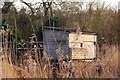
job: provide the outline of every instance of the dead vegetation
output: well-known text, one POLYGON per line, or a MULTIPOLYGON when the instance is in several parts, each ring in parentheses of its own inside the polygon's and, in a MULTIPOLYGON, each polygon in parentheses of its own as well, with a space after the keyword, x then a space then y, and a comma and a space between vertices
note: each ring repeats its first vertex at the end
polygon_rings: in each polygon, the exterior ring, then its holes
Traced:
POLYGON ((37 54, 36 56, 37 50, 35 47, 32 52, 30 51, 26 52, 24 56, 23 61, 19 66, 14 65, 8 61, 7 60, 9 59, 5 59, 4 56, 1 62, 2 69, 2 73, 1 77, 4 78, 117 78, 118 76, 117 71, 118 73, 118 46, 116 45, 110 45, 105 47, 105 54, 99 55, 98 54, 97 60, 93 61, 89 61, 73 60, 67 60, 65 61, 64 62, 63 57, 59 57, 59 59, 57 63, 54 61, 51 63, 49 55, 46 56, 46 58, 38 59, 37 54), (34 52, 34 56, 33 54, 34 52))
MULTIPOLYGON (((37 46, 33 48, 25 49, 25 52, 23 47, 23 51, 18 54, 22 54, 18 60, 17 49, 13 48, 14 49, 8 49, 8 43, 7 38, 6 39, 4 45, 5 45, 2 50, 3 54, 0 57, 0 78, 114 78, 118 77, 118 45, 105 45, 101 51, 102 52, 98 52, 97 59, 94 61, 90 61, 72 60, 68 60, 64 61, 63 56, 59 58, 57 62, 49 60, 51 59, 50 55, 47 54, 45 58, 40 58, 38 55, 39 51, 38 46, 37 46)), ((10 27, 12 31, 16 33, 12 33, 13 36, 15 36, 15 40, 20 37, 21 39, 24 38, 25 40, 31 35, 31 31, 32 32, 36 33, 33 27, 37 27, 33 24, 35 24, 39 26, 43 25, 47 26, 51 26, 52 24, 48 24, 51 23, 55 23, 54 20, 59 22, 57 24, 53 24, 53 25, 54 26, 58 26, 59 23, 62 27, 74 26, 74 22, 78 22, 82 29, 84 30, 84 28, 89 30, 92 31, 96 31, 99 35, 100 40, 106 38, 110 42, 112 39, 114 43, 117 37, 119 40, 119 35, 116 33, 119 33, 117 21, 117 14, 118 14, 116 10, 106 9, 108 8, 104 6, 104 4, 99 7, 99 5, 96 6, 96 10, 93 10, 92 7, 95 7, 93 3, 87 5, 89 6, 87 11, 85 13, 83 9, 84 5, 80 4, 81 9, 80 7, 79 11, 76 7, 76 11, 73 11, 76 5, 78 4, 73 5, 73 8, 68 8, 72 5, 65 6, 66 4, 60 7, 64 9, 59 11, 56 10, 56 15, 55 12, 53 17, 52 7, 52 3, 47 3, 43 2, 43 7, 35 10, 35 15, 33 15, 34 13, 32 9, 32 6, 26 5, 30 7, 32 13, 27 13, 26 15, 26 9, 21 9, 21 11, 17 13, 20 15, 17 15, 15 11, 11 10, 10 14, 5 14, 9 12, 3 13, 3 18, 8 19, 8 22, 15 27, 10 27), (39 19, 35 22, 34 18, 38 17, 39 19), (17 30, 20 30, 19 35, 17 35, 17 30), (43 16, 47 19, 43 20, 43 16), (43 8, 46 10, 41 11, 42 9, 43 8), (46 16, 51 15, 49 18, 46 16), (68 9, 70 9, 70 12, 68 12, 68 9), (61 14, 59 16, 58 12, 59 13, 61 14), (57 20, 56 16, 57 17, 59 18, 57 20), (31 24, 31 29, 30 28, 29 30, 30 26, 31 24), (77 12, 76 16, 75 14, 75 13, 77 12), (31 15, 32 14, 32 17, 30 17, 31 15), (18 29, 13 30, 16 28, 18 29), (53 20, 50 19, 54 18, 53 19, 53 20), (43 15, 42 14, 46 13, 43 15), (27 34, 29 33, 30 35, 27 34), (103 36, 105 37, 100 37, 103 36)), ((6 7, 7 3, 6 2, 5 8, 9 9, 10 6, 6 7)), ((3 8, 3 12, 7 11, 3 8)), ((4 24, 4 27, 6 27, 6 24, 4 24)), ((24 1, 21 2, 26 4, 24 1)), ((8 35, 7 33, 5 37, 8 35)), ((65 53, 60 53, 63 54, 65 53)))

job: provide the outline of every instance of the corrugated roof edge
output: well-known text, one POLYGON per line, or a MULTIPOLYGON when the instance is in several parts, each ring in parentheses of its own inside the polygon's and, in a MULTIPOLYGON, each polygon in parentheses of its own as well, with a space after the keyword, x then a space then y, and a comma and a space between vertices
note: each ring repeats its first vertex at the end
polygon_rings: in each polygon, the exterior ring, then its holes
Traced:
MULTIPOLYGON (((43 30, 46 30, 44 29, 49 30, 61 31, 65 31, 71 33, 71 32, 75 32, 79 29, 75 28, 66 28, 54 27, 43 27, 43 30)), ((91 35, 92 34, 93 35, 97 35, 97 33, 88 31, 82 31, 81 30, 82 34, 86 34, 91 35)))

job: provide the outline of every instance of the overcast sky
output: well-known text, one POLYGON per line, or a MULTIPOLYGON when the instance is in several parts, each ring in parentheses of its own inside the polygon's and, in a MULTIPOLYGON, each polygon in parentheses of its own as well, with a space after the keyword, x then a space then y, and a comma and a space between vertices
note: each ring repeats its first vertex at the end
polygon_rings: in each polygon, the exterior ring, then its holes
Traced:
MULTIPOLYGON (((110 4, 111 7, 115 7, 115 8, 118 7, 118 3, 120 0, 95 0, 95 1, 105 2, 106 3, 106 5, 109 5, 110 4)), ((20 0, 14 0, 15 1, 15 4, 17 8, 21 8, 23 4, 22 3, 20 3, 20 0)), ((42 0, 23 0, 30 3, 42 2, 42 0)), ((13 0, 0 0, 0 9, 3 4, 3 1, 13 1, 13 0)), ((71 2, 75 2, 75 1, 81 1, 81 0, 62 0, 62 1, 71 1, 71 2)), ((94 1, 94 0, 82 0, 88 2, 88 1, 94 1)), ((60 2, 61 0, 59 0, 60 2)), ((46 0, 43 0, 46 1, 46 0)), ((49 0, 50 1, 50 0, 49 0)), ((53 1, 53 0, 52 0, 53 1)), ((55 1, 55 0, 54 0, 55 1)), ((58 0, 57 0, 58 1, 58 0)), ((120 5, 119 6, 120 6, 120 5)))

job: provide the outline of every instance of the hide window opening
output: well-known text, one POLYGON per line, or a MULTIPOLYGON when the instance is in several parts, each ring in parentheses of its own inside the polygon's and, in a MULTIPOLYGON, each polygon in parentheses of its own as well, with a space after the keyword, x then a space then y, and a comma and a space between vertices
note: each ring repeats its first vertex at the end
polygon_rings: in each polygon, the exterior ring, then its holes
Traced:
POLYGON ((94 45, 96 45, 96 42, 94 42, 94 45))
POLYGON ((83 43, 82 44, 81 42, 80 47, 83 47, 83 43))

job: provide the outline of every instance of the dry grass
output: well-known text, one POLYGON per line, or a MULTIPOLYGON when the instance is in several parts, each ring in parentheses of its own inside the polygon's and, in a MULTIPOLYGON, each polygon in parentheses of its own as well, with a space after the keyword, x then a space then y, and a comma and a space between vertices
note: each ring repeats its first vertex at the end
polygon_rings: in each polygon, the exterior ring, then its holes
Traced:
MULTIPOLYGON (((101 56, 100 55, 98 60, 97 58, 97 61, 88 62, 84 61, 78 60, 63 61, 63 58, 59 58, 58 62, 59 64, 59 71, 57 68, 50 64, 50 59, 49 54, 46 59, 37 59, 39 58, 35 56, 35 59, 31 57, 31 55, 26 55, 24 60, 22 65, 21 66, 17 66, 13 65, 7 61, 3 57, 2 67, 3 71, 2 73, 2 77, 6 78, 22 78, 20 77, 29 78, 51 78, 55 77, 62 78, 80 78, 114 78, 118 76, 117 74, 118 68, 118 47, 114 45, 113 46, 109 46, 109 48, 107 49, 105 54, 101 56), (99 73, 96 71, 97 67, 95 66, 99 65, 102 67, 102 71, 103 72, 99 73), (27 56, 27 59, 26 57, 27 56)), ((34 52, 37 53, 36 48, 34 52)), ((30 54, 30 52, 28 53, 30 54)))

